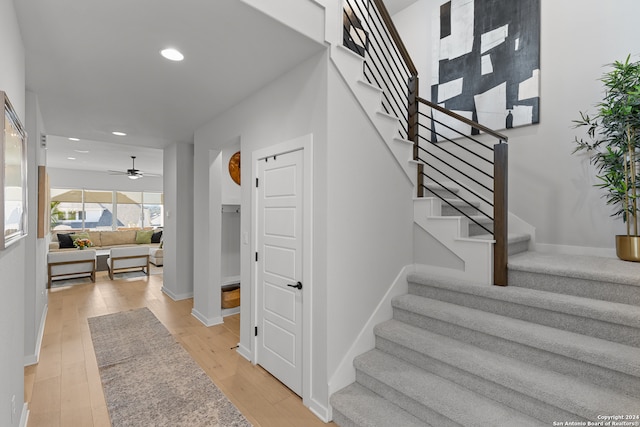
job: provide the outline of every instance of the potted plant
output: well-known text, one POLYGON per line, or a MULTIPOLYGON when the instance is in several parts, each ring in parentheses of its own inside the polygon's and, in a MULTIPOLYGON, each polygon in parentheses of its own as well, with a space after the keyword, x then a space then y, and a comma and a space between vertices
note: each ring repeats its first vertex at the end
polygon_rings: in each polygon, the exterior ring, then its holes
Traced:
POLYGON ((613 68, 601 77, 600 81, 604 84, 605 92, 603 100, 596 105, 597 111, 593 116, 580 112, 581 118, 574 121, 576 127, 587 127, 588 141, 576 137, 574 141, 577 145, 573 153, 584 151, 590 155, 590 161, 597 169, 597 178, 601 181, 595 185, 606 191, 605 197, 607 205, 614 205, 616 209, 612 216, 621 216, 627 227, 626 235, 616 235, 616 248, 619 259, 640 262, 640 240, 638 224, 638 187, 640 187, 640 172, 638 162, 640 158, 640 79, 640 61, 631 62, 630 54, 623 63, 617 61, 609 65, 613 68))

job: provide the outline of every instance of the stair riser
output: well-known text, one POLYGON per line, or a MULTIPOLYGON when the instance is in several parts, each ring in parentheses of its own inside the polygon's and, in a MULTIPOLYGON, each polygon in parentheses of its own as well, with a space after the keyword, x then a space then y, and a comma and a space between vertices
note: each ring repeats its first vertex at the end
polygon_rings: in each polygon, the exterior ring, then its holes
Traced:
POLYGON ((492 379, 487 380, 473 373, 462 370, 405 347, 399 344, 378 336, 376 340, 376 348, 382 350, 418 367, 469 389, 479 394, 490 398, 528 415, 548 423, 562 419, 569 420, 581 420, 580 416, 539 400, 497 383, 492 379))
POLYGON ((424 316, 394 307, 393 312, 393 318, 411 325, 473 345, 477 347, 560 373, 568 375, 634 396, 640 395, 640 378, 620 372, 583 362, 572 358, 483 333, 436 319, 424 316))
POLYGON ((417 418, 426 422, 434 426, 451 427, 463 427, 443 415, 436 412, 399 391, 357 368, 356 369, 356 382, 369 389, 400 407, 417 418))
POLYGON ((602 282, 576 278, 515 270, 509 268, 508 277, 510 285, 577 296, 640 306, 640 293, 637 286, 628 286, 623 284, 602 282))
POLYGON ((508 245, 508 255, 513 255, 524 252, 528 251, 529 241, 530 240, 525 240, 527 241, 521 241, 510 243, 508 245))
MULTIPOLYGON (((473 236, 487 234, 487 230, 486 230, 477 224, 470 220, 469 221, 469 236, 473 236)), ((493 225, 492 223, 489 223, 485 224, 481 224, 486 228, 492 233, 493 231, 493 225)))
POLYGON ((342 427, 362 427, 362 426, 355 423, 350 420, 350 419, 340 412, 334 409, 333 412, 333 422, 339 426, 342 427))
POLYGON ((472 295, 457 292, 409 282, 409 293, 425 297, 485 311, 560 329, 574 332, 624 344, 640 347, 640 329, 625 325, 621 325, 590 318, 552 311, 541 308, 524 305, 472 295))

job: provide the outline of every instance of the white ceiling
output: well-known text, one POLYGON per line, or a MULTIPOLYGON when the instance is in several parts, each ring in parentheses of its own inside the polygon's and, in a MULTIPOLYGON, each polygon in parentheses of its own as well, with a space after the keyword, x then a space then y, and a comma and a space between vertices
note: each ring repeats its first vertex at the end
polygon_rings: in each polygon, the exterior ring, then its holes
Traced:
MULTIPOLYGON (((238 0, 57 0, 14 0, 26 53, 26 87, 37 95, 48 139, 47 166, 54 168, 97 170, 125 170, 130 168, 130 155, 137 155, 136 167, 148 173, 162 174, 162 149, 173 142, 191 143, 196 129, 277 77, 323 48, 271 19, 238 0), (179 63, 166 60, 159 55, 159 50, 170 46, 181 50, 186 59, 179 63), (120 137, 110 134, 116 130, 126 132, 128 136, 120 137), (81 138, 80 142, 70 143, 69 137, 81 138)), ((392 15, 417 0, 385 0, 392 15)))
POLYGON ((37 95, 48 139, 48 167, 96 169, 126 169, 130 167, 130 155, 139 155, 135 165, 146 172, 158 173, 157 160, 145 165, 145 158, 153 159, 153 148, 160 149, 174 142, 191 143, 195 130, 283 73, 317 52, 324 47, 287 28, 238 0, 110 0, 14 0, 26 53, 26 87, 37 95), (81 138, 80 145, 91 152, 70 166, 66 153, 57 151, 68 148, 68 137, 81 138), (158 51, 169 46, 180 49, 186 57, 182 62, 171 62, 161 57, 158 51), (118 137, 110 133, 115 130, 126 132, 128 136, 118 137))
POLYGON ((384 0, 385 5, 392 16, 402 10, 414 3, 415 3, 419 0, 384 0))
POLYGON ((132 168, 132 161, 131 156, 136 156, 135 163, 135 168, 140 170, 147 174, 163 175, 163 150, 133 145, 126 145, 87 140, 71 141, 67 138, 55 136, 47 136, 47 163, 49 168, 54 168, 99 171, 103 172, 108 170, 123 171, 132 168))

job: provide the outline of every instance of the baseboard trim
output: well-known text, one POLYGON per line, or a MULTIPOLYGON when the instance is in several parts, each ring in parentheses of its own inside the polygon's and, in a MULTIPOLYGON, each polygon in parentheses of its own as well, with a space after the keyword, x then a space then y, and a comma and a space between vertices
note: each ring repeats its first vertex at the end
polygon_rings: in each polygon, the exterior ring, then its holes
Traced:
POLYGON ((248 361, 253 363, 252 360, 251 350, 239 343, 236 351, 243 357, 248 361))
POLYGON ((326 423, 330 422, 332 418, 331 416, 332 414, 331 409, 321 404, 314 399, 310 399, 312 403, 308 407, 311 412, 315 415, 322 421, 326 423))
POLYGON ((163 286, 161 290, 174 301, 179 301, 191 298, 193 298, 193 292, 189 292, 184 294, 176 294, 165 287, 163 286))
POLYGON ((42 342, 46 321, 48 310, 48 304, 45 304, 42 314, 41 319, 40 325, 34 351, 36 352, 31 355, 25 355, 24 366, 29 366, 37 364, 39 361, 39 357, 41 349, 42 342))
POLYGON ((24 402, 20 420, 19 427, 27 427, 28 423, 29 413, 28 404, 24 402))
POLYGON ((222 310, 222 317, 224 317, 240 313, 241 308, 239 306, 231 308, 223 309, 222 310))
POLYGON ((212 318, 209 318, 203 315, 194 308, 191 312, 192 316, 199 320, 202 323, 207 327, 216 325, 221 324, 223 323, 223 319, 221 316, 217 316, 212 318))
MULTIPOLYGON (((391 302, 392 298, 398 295, 402 295, 408 293, 408 285, 406 277, 408 273, 414 271, 415 267, 413 264, 404 266, 382 298, 350 348, 345 355, 330 379, 328 385, 329 396, 355 381, 355 369, 353 365, 353 360, 359 355, 374 348, 375 346, 375 337, 373 331, 374 327, 378 324, 391 319, 393 314, 391 302)), ((330 410, 326 409, 326 414, 330 414, 330 410)))

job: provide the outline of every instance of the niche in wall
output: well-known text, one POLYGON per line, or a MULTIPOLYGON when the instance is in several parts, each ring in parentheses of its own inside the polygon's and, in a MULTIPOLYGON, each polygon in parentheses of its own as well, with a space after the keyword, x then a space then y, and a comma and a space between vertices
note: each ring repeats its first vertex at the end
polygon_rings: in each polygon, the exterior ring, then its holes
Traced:
MULTIPOLYGON (((240 145, 239 141, 224 148, 221 153, 222 158, 221 165, 222 206, 221 231, 221 288, 230 285, 239 285, 241 268, 240 256, 241 244, 241 220, 240 203, 241 197, 240 186, 231 171, 236 167, 239 173, 239 159, 240 145), (234 168, 229 167, 233 164, 234 168)), ((225 316, 239 312, 239 307, 222 308, 222 315, 225 316)))
POLYGON ((222 228, 221 232, 222 252, 221 268, 222 272, 222 285, 230 284, 239 282, 240 274, 240 240, 241 242, 240 227, 241 223, 240 218, 240 205, 223 205, 222 210, 222 228))
MULTIPOLYGON (((227 289, 233 285, 239 286, 240 282, 240 243, 241 239, 240 232, 240 205, 222 205, 222 212, 221 243, 222 246, 221 273, 221 288, 227 289)), ((224 293, 223 295, 222 304, 222 316, 239 312, 239 307, 225 307, 224 293)), ((239 290, 236 292, 239 298, 239 290)))

